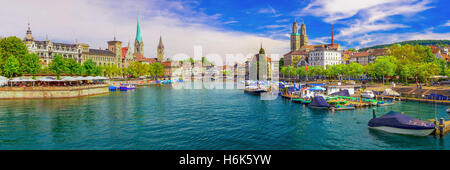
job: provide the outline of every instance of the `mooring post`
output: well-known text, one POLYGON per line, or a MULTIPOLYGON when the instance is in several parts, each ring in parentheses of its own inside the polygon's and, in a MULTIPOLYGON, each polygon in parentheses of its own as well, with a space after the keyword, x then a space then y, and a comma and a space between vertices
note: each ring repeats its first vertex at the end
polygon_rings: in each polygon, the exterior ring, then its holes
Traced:
POLYGON ((440 131, 440 136, 442 137, 443 136, 445 131, 445 127, 444 118, 440 118, 439 122, 440 126, 439 125, 440 131))
POLYGON ((435 134, 434 132, 435 136, 437 136, 439 131, 438 126, 436 119, 435 118, 433 122, 435 126, 435 134))
POLYGON ((376 118, 376 110, 377 109, 373 108, 373 118, 376 118))

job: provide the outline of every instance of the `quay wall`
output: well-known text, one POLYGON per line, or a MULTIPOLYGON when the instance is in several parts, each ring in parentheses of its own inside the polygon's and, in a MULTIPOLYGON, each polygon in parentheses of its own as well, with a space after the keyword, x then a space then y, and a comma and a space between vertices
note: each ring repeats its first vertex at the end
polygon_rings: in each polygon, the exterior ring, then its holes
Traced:
POLYGON ((90 85, 86 86, 66 87, 0 87, 0 99, 35 99, 56 98, 65 98, 78 97, 94 95, 100 94, 104 94, 109 92, 108 85, 90 85))

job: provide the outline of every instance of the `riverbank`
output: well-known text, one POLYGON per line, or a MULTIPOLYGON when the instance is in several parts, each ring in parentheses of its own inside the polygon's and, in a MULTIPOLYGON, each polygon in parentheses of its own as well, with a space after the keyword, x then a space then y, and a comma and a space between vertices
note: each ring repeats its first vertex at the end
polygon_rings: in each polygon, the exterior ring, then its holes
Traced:
POLYGON ((38 99, 59 98, 66 98, 81 97, 95 95, 109 93, 108 84, 98 84, 96 85, 74 86, 59 86, 45 87, 0 87, 0 99, 38 99))

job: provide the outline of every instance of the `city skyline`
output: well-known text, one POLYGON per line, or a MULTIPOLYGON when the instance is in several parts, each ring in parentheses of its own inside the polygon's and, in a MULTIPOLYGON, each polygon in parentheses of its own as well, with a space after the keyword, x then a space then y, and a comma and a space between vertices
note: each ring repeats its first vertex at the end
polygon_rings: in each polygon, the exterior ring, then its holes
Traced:
POLYGON ((52 41, 71 42, 79 42, 91 44, 93 48, 107 48, 106 41, 112 40, 114 35, 125 44, 129 42, 133 45, 136 32, 136 14, 141 14, 142 34, 145 44, 144 53, 146 57, 156 57, 156 49, 161 34, 166 44, 166 56, 171 56, 178 53, 185 53, 193 58, 194 46, 200 44, 203 48, 203 54, 212 53, 217 53, 223 56, 228 53, 254 54, 258 51, 261 41, 268 53, 277 53, 282 55, 289 51, 289 36, 291 24, 294 19, 307 25, 308 35, 311 44, 329 43, 331 36, 331 25, 333 24, 335 35, 335 42, 341 44, 344 49, 396 42, 404 40, 419 39, 450 39, 450 22, 444 18, 450 13, 443 8, 444 1, 433 0, 395 1, 371 1, 345 8, 349 1, 300 1, 282 2, 260 1, 256 4, 249 1, 214 2, 198 1, 128 1, 116 4, 100 0, 95 2, 79 1, 42 1, 38 4, 27 1, 8 2, 0 8, 0 19, 4 24, 1 29, 2 36, 15 35, 22 39, 25 35, 28 19, 30 18, 33 32, 36 39, 43 40, 48 36, 52 41), (81 13, 76 9, 84 9, 81 13))

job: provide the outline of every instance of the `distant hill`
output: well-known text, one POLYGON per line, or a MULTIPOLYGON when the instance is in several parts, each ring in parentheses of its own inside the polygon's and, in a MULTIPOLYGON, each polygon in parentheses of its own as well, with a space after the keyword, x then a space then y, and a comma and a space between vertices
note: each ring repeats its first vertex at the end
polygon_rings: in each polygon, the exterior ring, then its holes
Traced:
POLYGON ((433 46, 441 45, 450 45, 450 40, 411 40, 407 41, 404 41, 390 44, 378 45, 373 46, 360 49, 359 51, 364 51, 370 49, 375 49, 388 47, 394 44, 406 45, 407 44, 414 45, 418 44, 419 45, 435 45, 433 46))

